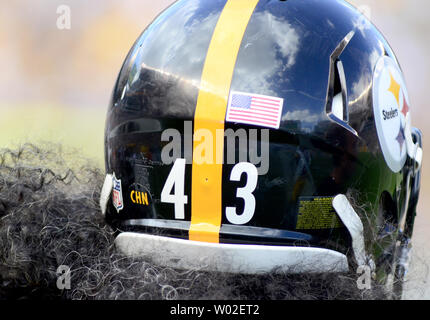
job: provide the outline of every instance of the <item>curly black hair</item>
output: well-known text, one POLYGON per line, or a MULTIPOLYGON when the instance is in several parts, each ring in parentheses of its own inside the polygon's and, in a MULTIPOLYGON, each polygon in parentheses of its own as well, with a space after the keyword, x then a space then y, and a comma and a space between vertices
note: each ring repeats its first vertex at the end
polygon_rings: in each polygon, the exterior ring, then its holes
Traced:
POLYGON ((0 299, 121 299, 188 300, 207 299, 227 300, 342 299, 383 299, 387 297, 382 287, 373 286, 371 290, 358 290, 357 285, 357 274, 341 274, 295 275, 272 273, 256 276, 226 274, 193 270, 176 270, 156 265, 147 258, 131 258, 118 253, 114 245, 114 231, 105 222, 98 205, 104 173, 91 161, 77 156, 77 151, 64 151, 61 146, 50 144, 25 144, 13 150, 7 149, 0 151, 0 299), (70 267, 70 289, 56 285, 61 273, 57 272, 60 266, 70 267))

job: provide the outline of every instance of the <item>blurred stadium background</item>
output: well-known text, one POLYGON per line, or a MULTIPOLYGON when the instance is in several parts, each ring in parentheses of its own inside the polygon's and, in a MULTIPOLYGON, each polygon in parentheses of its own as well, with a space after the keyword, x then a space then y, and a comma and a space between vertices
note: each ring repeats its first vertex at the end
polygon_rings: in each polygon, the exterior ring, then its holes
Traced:
MULTIPOLYGON (((103 133, 106 110, 117 74, 128 51, 145 26, 153 20, 157 14, 169 5, 174 0, 125 0, 121 1, 105 0, 86 1, 82 0, 18 0, 11 2, 0 1, 0 148, 13 147, 22 142, 49 141, 59 142, 68 147, 74 148, 84 156, 92 158, 99 166, 103 168, 103 133), (61 30, 57 29, 57 8, 61 5, 68 5, 71 10, 71 30, 61 30)), ((396 53, 403 69, 413 106, 412 120, 414 125, 422 129, 425 143, 430 129, 427 125, 429 113, 427 106, 427 86, 430 81, 430 21, 429 16, 430 2, 422 0, 350 0, 349 2, 363 10, 384 34, 396 53)), ((430 299, 429 276, 430 254, 427 249, 430 238, 430 216, 427 211, 430 201, 427 197, 430 186, 427 174, 430 163, 425 152, 421 197, 414 235, 414 255, 405 294, 405 299, 430 299)))

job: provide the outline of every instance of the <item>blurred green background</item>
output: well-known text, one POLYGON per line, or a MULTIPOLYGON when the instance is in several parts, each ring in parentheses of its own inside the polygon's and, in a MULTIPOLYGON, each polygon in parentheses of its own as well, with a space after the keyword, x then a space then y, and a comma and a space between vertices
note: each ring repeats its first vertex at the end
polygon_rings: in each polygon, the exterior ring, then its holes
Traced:
POLYGON ((102 0, 90 1, 23 0, 10 2, 0 2, 0 147, 11 147, 26 141, 50 141, 61 142, 64 146, 76 148, 84 155, 92 158, 103 168, 103 133, 106 110, 117 75, 128 51, 141 32, 172 0, 143 1, 131 0, 122 1, 102 0), (57 13, 57 8, 61 5, 69 5, 71 15, 71 29, 61 30, 57 28, 57 20, 61 13, 57 13))
MULTIPOLYGON (((13 147, 22 142, 53 141, 74 148, 84 156, 91 157, 103 168, 103 133, 106 110, 117 74, 128 51, 139 35, 158 13, 168 6, 174 0, 125 0, 121 1, 105 0, 86 1, 82 0, 65 1, 49 0, 16 0, 12 2, 0 1, 0 147, 13 147), (68 5, 71 10, 71 30, 61 30, 57 29, 57 8, 61 5, 68 5)), ((422 129, 425 143, 429 132, 427 98, 430 70, 430 38, 430 2, 423 0, 350 0, 351 3, 361 8, 384 34, 395 51, 403 69, 412 103, 412 120, 414 125, 422 129)), ((429 273, 425 266, 430 260, 427 245, 430 239, 430 224, 427 209, 430 203, 427 198, 429 183, 427 176, 428 161, 425 151, 424 156, 422 190, 414 242, 416 247, 413 274, 420 274, 420 278, 413 279, 408 298, 429 298, 428 281, 429 273)))

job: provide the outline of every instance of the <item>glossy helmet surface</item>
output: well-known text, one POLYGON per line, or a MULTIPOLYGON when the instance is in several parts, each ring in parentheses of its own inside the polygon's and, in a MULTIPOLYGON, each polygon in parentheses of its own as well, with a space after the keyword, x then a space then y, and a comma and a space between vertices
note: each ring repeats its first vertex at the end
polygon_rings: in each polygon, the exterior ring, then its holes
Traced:
MULTIPOLYGON (((228 0, 179 0, 157 17, 138 39, 127 56, 116 83, 107 116, 105 136, 105 153, 106 171, 113 176, 113 194, 107 205, 106 220, 121 231, 162 235, 167 237, 217 243, 289 246, 306 246, 334 249, 345 254, 351 246, 351 236, 332 206, 333 197, 340 194, 354 194, 356 203, 365 206, 376 230, 381 213, 396 223, 406 216, 411 230, 419 189, 419 159, 415 143, 422 139, 419 131, 410 127, 409 99, 400 67, 392 50, 380 32, 352 6, 341 0, 228 0), (255 170, 246 166, 232 174, 239 163, 251 163, 250 154, 240 159, 238 151, 234 163, 214 164, 198 164, 196 154, 199 142, 195 135, 198 128, 213 132, 217 129, 246 133, 251 151, 251 143, 257 146, 257 157, 267 148, 269 157, 265 169, 261 161, 254 186, 248 185, 255 170), (279 112, 279 117, 269 115, 263 110, 252 119, 226 111, 233 107, 235 98, 249 101, 260 98, 272 103, 279 112), (171 150, 176 161, 166 164, 162 158, 163 149, 173 141, 161 137, 169 129, 178 130, 182 143, 178 153, 171 150), (242 196, 237 192, 248 186, 247 196, 242 196), (269 136, 268 144, 263 141, 263 128, 269 136), (256 136, 250 132, 258 128, 256 136)), ((227 141, 214 146, 215 151, 221 149, 226 159, 227 141)))

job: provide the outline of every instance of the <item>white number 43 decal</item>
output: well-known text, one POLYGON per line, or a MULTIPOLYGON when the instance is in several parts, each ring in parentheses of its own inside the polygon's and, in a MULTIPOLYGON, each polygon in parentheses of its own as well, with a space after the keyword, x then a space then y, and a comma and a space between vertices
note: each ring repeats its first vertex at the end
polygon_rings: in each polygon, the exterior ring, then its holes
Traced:
MULTIPOLYGON (((244 209, 242 214, 237 214, 237 208, 233 207, 226 207, 226 216, 228 221, 233 224, 240 225, 246 224, 252 219, 255 212, 256 202, 253 193, 256 189, 258 178, 258 171, 255 165, 250 163, 242 162, 233 167, 230 177, 230 181, 240 181, 243 174, 247 174, 247 182, 245 186, 237 189, 236 197, 244 199, 244 209)), ((177 159, 174 164, 168 177, 161 193, 161 202, 174 204, 175 208, 175 219, 185 219, 185 206, 188 202, 188 197, 184 191, 185 172, 186 160, 184 159, 177 159), (174 194, 171 193, 174 187, 174 194)))

